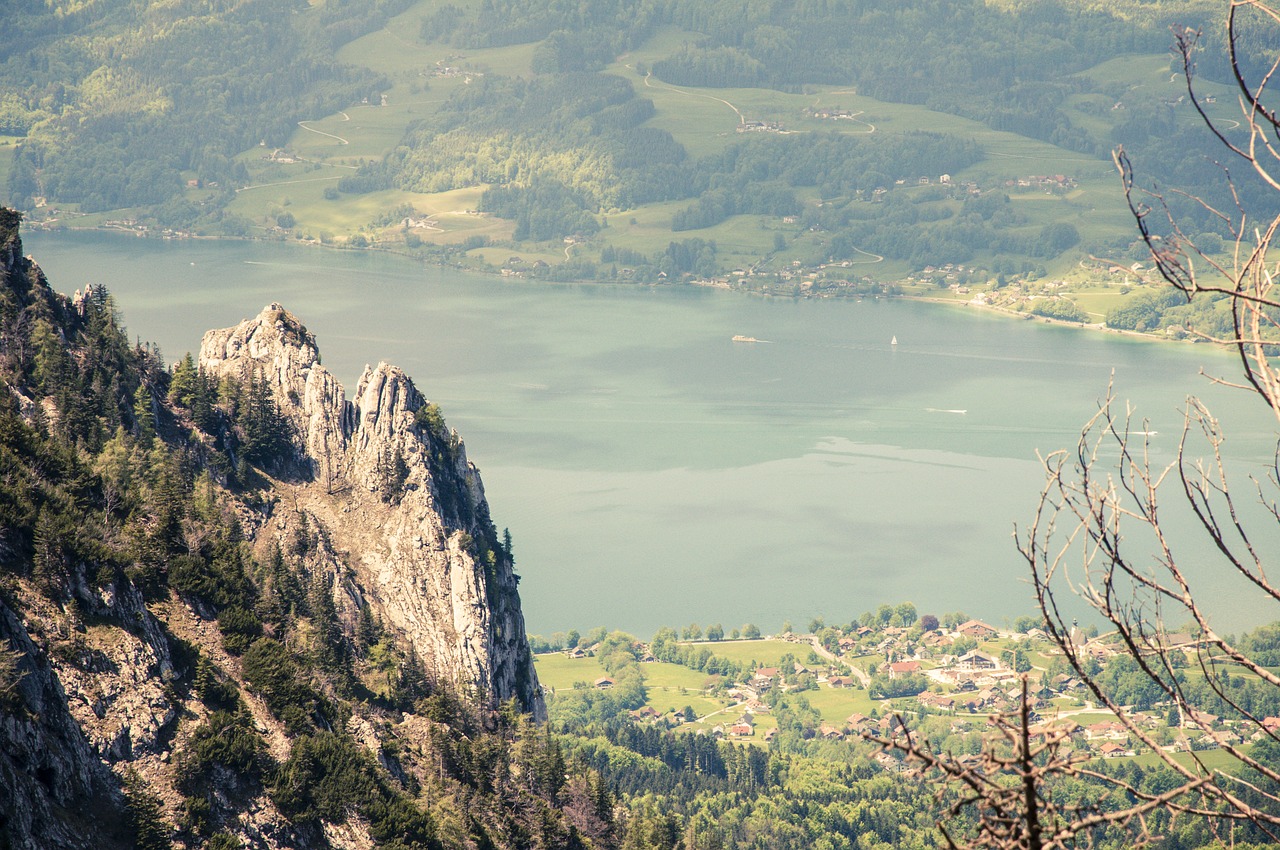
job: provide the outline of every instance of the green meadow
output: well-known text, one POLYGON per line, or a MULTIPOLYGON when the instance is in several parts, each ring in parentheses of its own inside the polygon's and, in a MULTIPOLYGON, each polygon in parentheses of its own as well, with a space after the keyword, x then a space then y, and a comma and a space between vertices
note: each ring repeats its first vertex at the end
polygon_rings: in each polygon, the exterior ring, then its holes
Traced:
MULTIPOLYGON (((690 728, 707 728, 734 722, 741 712, 735 700, 713 695, 710 691, 716 678, 680 665, 662 662, 647 662, 637 666, 643 676, 647 694, 647 704, 660 713, 682 710, 692 705, 700 721, 690 728)), ((606 673, 594 657, 572 658, 559 652, 534 655, 537 673, 541 684, 555 691, 591 685, 606 673)), ((838 689, 823 684, 813 689, 797 693, 822 715, 823 721, 842 729, 846 718, 854 712, 868 714, 879 705, 868 696, 865 690, 852 688, 838 689)), ((780 640, 750 641, 699 642, 695 645, 710 647, 717 656, 743 663, 755 662, 760 666, 774 666, 788 653, 807 658, 809 646, 780 640)), ((756 716, 756 734, 750 740, 762 744, 765 730, 777 725, 771 713, 756 716)))
POLYGON ((694 646, 707 648, 717 657, 733 661, 743 665, 755 662, 756 666, 776 666, 783 655, 792 654, 803 663, 811 650, 807 643, 794 643, 778 639, 762 639, 760 640, 736 640, 695 642, 694 646))
POLYGON ((802 696, 816 710, 820 713, 824 721, 843 730, 845 723, 845 719, 854 713, 869 715, 872 710, 881 707, 881 703, 873 700, 868 696, 866 690, 845 688, 841 689, 831 688, 825 685, 819 685, 818 689, 800 692, 797 696, 802 696))
MULTIPOLYGON (((630 209, 599 211, 604 228, 584 242, 568 247, 560 242, 513 242, 514 222, 475 214, 486 186, 479 185, 433 195, 395 190, 333 196, 342 178, 394 151, 414 123, 430 117, 455 93, 489 75, 529 78, 537 43, 470 50, 442 43, 423 44, 417 37, 423 20, 437 9, 435 3, 423 0, 382 27, 342 47, 337 59, 381 73, 390 84, 382 98, 300 122, 282 153, 297 162, 272 161, 272 151, 257 147, 239 156, 251 172, 252 184, 238 192, 230 208, 256 228, 281 235, 276 225, 286 211, 294 218, 287 237, 339 243, 358 233, 374 243, 398 247, 468 245, 460 261, 477 268, 498 269, 518 261, 556 265, 572 258, 598 263, 605 248, 634 251, 648 258, 663 253, 671 243, 695 238, 715 242, 717 267, 775 272, 814 265, 825 258, 830 235, 770 216, 737 214, 706 228, 672 232, 672 215, 690 206, 690 200, 649 203, 630 209), (407 228, 400 224, 407 213, 419 226, 407 228)), ((1008 233, 1033 242, 1044 226, 1061 222, 1076 227, 1083 247, 1108 242, 1134 229, 1113 163, 920 105, 883 102, 857 93, 856 87, 812 86, 791 93, 760 88, 709 88, 672 85, 647 74, 652 65, 700 35, 666 26, 603 71, 629 81, 638 95, 653 101, 655 112, 646 125, 668 131, 696 160, 742 142, 741 121, 776 121, 784 134, 839 133, 868 140, 920 131, 972 140, 982 147, 984 158, 950 176, 1007 194, 1020 221, 1008 233), (1068 194, 1015 186, 1020 177, 1067 174, 1077 184, 1068 194), (821 106, 850 111, 852 119, 819 120, 806 112, 821 106)), ((1170 102, 1184 92, 1165 54, 1117 56, 1077 75, 1108 92, 1072 95, 1067 107, 1072 123, 1105 140, 1130 109, 1155 101, 1170 102)), ((1095 324, 1138 290, 1082 261, 1080 248, 1042 262, 1048 279, 1066 281, 1072 299, 1095 324)), ((916 268, 910 261, 855 255, 837 275, 903 283, 906 293, 962 302, 973 296, 904 281, 916 268)), ((1206 84, 1203 91, 1222 96, 1210 109, 1225 122, 1232 107, 1225 87, 1206 84)), ((822 202, 815 187, 798 187, 795 194, 806 207, 822 202)), ((1001 255, 977 249, 968 266, 988 267, 1001 255)), ((850 209, 874 219, 875 208, 871 201, 852 201, 850 209)), ((958 214, 960 200, 932 203, 958 214)), ((900 187, 910 199, 930 187, 900 187)), ((1191 110, 1182 110, 1180 121, 1197 120, 1191 110)), ((479 0, 464 0, 459 7, 478 8, 479 0)), ((0 146, 0 177, 8 158, 0 146)), ((208 195, 191 189, 189 200, 208 195)))

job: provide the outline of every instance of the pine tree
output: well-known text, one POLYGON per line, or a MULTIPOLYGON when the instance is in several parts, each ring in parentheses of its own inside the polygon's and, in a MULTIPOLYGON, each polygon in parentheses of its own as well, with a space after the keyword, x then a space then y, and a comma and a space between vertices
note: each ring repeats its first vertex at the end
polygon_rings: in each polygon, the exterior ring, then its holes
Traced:
POLYGON ((397 446, 390 454, 380 453, 376 468, 377 484, 382 501, 393 504, 399 504, 403 494, 409 471, 401 451, 397 446))
POLYGON ((250 377, 237 411, 237 424, 243 436, 242 451, 245 458, 251 463, 261 466, 267 466, 284 460, 290 445, 288 427, 272 395, 270 385, 255 373, 250 377))
POLYGON ((360 606, 357 623, 356 634, 357 645, 362 652, 367 653, 369 648, 377 643, 381 638, 382 629, 374 617, 370 607, 367 603, 360 606))
POLYGON ((148 443, 155 437, 155 416, 153 398, 144 385, 140 385, 134 394, 133 405, 133 415, 135 426, 135 434, 141 443, 148 443))
POLYGON ((350 677, 347 646, 338 618, 337 610, 333 600, 332 588, 327 576, 318 573, 312 583, 309 596, 313 621, 317 632, 316 663, 323 670, 332 674, 344 677, 350 677))
POLYGON ((163 817, 163 811, 159 799, 151 794, 145 783, 136 771, 130 770, 124 781, 125 806, 129 824, 135 836, 135 847, 139 850, 171 850, 173 845, 171 839, 172 829, 163 817))
POLYGON ((184 408, 191 408, 198 391, 198 373, 192 356, 189 351, 174 367, 170 384, 169 395, 170 400, 177 405, 184 408))

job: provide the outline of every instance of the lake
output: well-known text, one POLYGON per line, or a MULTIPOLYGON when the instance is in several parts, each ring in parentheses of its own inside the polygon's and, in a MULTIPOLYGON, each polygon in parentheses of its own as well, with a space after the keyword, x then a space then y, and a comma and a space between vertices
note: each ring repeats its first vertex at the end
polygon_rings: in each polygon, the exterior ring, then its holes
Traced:
MULTIPOLYGON (((1244 471, 1262 474, 1275 449, 1275 420, 1252 395, 1209 386, 1199 371, 1236 375, 1231 359, 1204 346, 1164 344, 999 317, 972 309, 881 299, 827 301, 771 299, 693 288, 547 284, 469 275, 385 254, 260 243, 147 240, 123 235, 30 233, 24 242, 60 291, 102 282, 114 293, 132 335, 158 343, 169 361, 198 348, 203 330, 232 325, 278 300, 316 333, 324 362, 351 391, 364 364, 384 360, 401 365, 461 433, 483 477, 497 527, 511 529, 526 619, 531 633, 606 625, 647 637, 660 625, 757 623, 767 633, 789 619, 802 628, 814 615, 841 623, 881 604, 912 600, 923 613, 961 610, 997 624, 1032 611, 1026 569, 1010 538, 1014 523, 1030 520, 1042 478, 1035 454, 1071 446, 1115 374, 1116 391, 1149 420, 1155 458, 1166 461, 1176 447, 1185 395, 1200 392, 1228 425, 1228 451, 1244 471), (735 344, 734 334, 762 341, 735 344)), ((1217 598, 1221 618, 1236 625, 1274 619, 1275 614, 1217 598)))

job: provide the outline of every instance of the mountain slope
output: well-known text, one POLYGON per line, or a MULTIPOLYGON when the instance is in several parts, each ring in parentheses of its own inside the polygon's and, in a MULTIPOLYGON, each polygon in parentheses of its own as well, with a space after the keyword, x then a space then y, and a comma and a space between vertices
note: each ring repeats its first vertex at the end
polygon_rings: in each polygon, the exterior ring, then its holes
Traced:
POLYGON ((511 561, 492 525, 479 476, 456 432, 450 432, 401 369, 384 363, 366 369, 357 386, 355 402, 347 402, 342 385, 322 366, 315 340, 293 315, 273 303, 253 319, 205 335, 198 360, 200 369, 220 380, 260 376, 290 427, 299 472, 274 485, 279 501, 258 537, 276 537, 283 546, 299 526, 327 541, 307 561, 313 568, 331 571, 340 580, 339 608, 353 624, 362 604, 369 604, 388 626, 404 634, 432 673, 458 687, 500 701, 514 697, 538 718, 546 715, 532 671, 511 561))
POLYGON ((321 364, 314 339, 294 317, 274 304, 252 321, 207 335, 198 363, 188 355, 170 372, 146 346, 130 346, 107 293, 93 287, 71 299, 53 292, 36 263, 22 256, 18 214, 0 209, 0 710, 0 847, 360 847, 515 846, 535 823, 567 838, 573 834, 554 798, 503 777, 534 770, 549 753, 534 725, 546 713, 528 649, 509 548, 492 527, 480 480, 460 441, 402 372, 386 364, 367 370, 353 403, 321 364))

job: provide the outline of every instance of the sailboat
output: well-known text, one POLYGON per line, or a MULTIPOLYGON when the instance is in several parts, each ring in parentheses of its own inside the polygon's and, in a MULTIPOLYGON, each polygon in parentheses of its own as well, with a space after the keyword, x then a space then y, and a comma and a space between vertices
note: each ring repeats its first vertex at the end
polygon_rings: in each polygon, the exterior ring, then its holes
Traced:
POLYGON ((891 345, 894 346, 898 345, 898 341, 896 335, 894 335, 891 341, 891 345))

